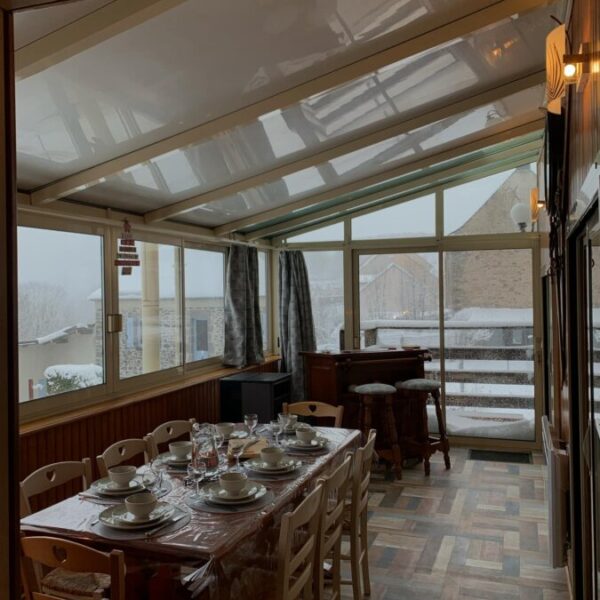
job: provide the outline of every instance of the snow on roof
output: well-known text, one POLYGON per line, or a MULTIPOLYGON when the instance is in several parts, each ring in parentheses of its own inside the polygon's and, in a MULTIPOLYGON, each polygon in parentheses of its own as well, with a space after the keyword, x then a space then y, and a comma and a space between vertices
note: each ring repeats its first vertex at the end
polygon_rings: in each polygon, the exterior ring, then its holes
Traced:
POLYGON ((48 367, 44 370, 44 378, 51 379, 58 377, 65 379, 76 380, 78 387, 88 387, 104 383, 103 374, 103 370, 100 366, 92 364, 63 364, 61 365, 55 365, 48 367))
POLYGON ((513 324, 518 325, 533 325, 533 308, 490 308, 470 307, 458 311, 449 319, 445 322, 452 322, 456 321, 473 323, 474 322, 509 326, 513 324))
POLYGON ((81 334, 90 334, 94 333, 95 325, 93 324, 77 324, 75 325, 69 326, 43 336, 29 340, 20 341, 18 346, 36 345, 40 345, 60 342, 72 335, 81 334))

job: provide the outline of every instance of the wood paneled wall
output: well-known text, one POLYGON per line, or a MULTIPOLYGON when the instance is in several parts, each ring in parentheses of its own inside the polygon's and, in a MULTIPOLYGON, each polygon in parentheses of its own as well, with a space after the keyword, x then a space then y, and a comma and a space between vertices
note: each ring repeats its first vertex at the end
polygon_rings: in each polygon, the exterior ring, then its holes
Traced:
MULTIPOLYGON (((66 460, 79 460, 83 457, 90 457, 95 467, 95 457, 111 444, 121 439, 142 437, 167 420, 195 418, 199 422, 218 422, 220 417, 220 378, 216 376, 184 388, 125 404, 116 402, 114 407, 107 406, 100 409, 92 407, 89 411, 83 411, 75 417, 66 416, 44 427, 29 426, 23 427, 20 439, 21 460, 20 471, 21 479, 39 467, 55 462, 66 460)), ((32 510, 38 510, 76 493, 76 485, 70 484, 36 497, 32 503, 32 510)), ((249 369, 253 371, 270 372, 277 371, 278 363, 274 361, 249 369)))

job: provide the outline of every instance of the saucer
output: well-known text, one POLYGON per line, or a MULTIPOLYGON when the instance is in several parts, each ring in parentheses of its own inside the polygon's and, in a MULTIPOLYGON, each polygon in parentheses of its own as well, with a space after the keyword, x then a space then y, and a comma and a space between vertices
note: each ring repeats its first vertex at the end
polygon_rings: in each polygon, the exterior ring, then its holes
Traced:
POLYGON ((318 437, 308 442, 304 442, 300 440, 296 439, 291 439, 286 442, 287 446, 295 450, 304 451, 313 451, 322 450, 327 444, 327 439, 322 437, 318 437))
POLYGON ((124 505, 111 506, 100 513, 98 518, 102 524, 115 529, 128 530, 142 529, 155 526, 169 519, 173 514, 175 507, 167 502, 158 502, 157 506, 150 514, 149 518, 141 520, 134 517, 127 509, 124 505))
POLYGON ((249 432, 248 431, 240 430, 234 430, 230 435, 226 436, 224 436, 225 441, 233 440, 238 439, 244 439, 248 437, 249 436, 249 432))
POLYGON ((142 483, 138 478, 132 479, 127 486, 119 486, 109 478, 105 477, 92 483, 91 487, 94 492, 100 495, 119 496, 129 495, 145 488, 142 483))
POLYGON ((245 467, 252 471, 255 471, 259 473, 271 473, 269 474, 288 473, 300 467, 302 463, 291 458, 287 457, 282 459, 278 465, 270 465, 259 459, 253 459, 249 460, 245 463, 245 467))
POLYGON ((200 493, 203 499, 210 503, 221 505, 229 505, 227 506, 246 504, 253 502, 263 497, 268 492, 265 486, 256 482, 249 482, 241 495, 233 496, 230 495, 220 487, 219 483, 207 484, 202 488, 200 493))

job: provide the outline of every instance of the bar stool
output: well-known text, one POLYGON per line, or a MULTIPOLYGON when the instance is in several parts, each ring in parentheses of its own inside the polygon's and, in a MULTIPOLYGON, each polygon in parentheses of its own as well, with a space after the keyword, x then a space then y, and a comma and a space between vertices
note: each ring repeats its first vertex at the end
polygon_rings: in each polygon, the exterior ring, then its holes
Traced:
POLYGON ((393 405, 397 395, 395 387, 384 383, 372 383, 355 386, 351 386, 350 390, 358 395, 360 404, 359 421, 359 426, 366 439, 371 429, 373 418, 372 410, 374 401, 381 399, 385 402, 383 414, 378 411, 378 421, 383 421, 383 435, 379 438, 381 442, 377 449, 377 454, 394 466, 397 478, 402 479, 402 454, 399 442, 393 405))
POLYGON ((422 412, 422 421, 421 430, 416 432, 415 439, 402 439, 401 444, 416 451, 424 462, 425 475, 430 476, 430 456, 439 450, 443 452, 446 469, 451 469, 449 453, 449 442, 447 438, 440 402, 440 383, 429 379, 419 378, 397 382, 396 387, 399 391, 422 403, 419 408, 422 412), (427 408, 427 400, 429 396, 433 397, 438 425, 439 439, 429 435, 427 408), (414 396, 407 393, 416 392, 414 396))

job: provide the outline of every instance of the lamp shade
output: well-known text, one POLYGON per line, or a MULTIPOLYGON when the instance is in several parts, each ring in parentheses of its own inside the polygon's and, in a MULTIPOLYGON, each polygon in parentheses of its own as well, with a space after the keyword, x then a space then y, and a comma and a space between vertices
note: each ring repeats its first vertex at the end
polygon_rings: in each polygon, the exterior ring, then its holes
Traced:
POLYGON ((518 227, 520 231, 525 231, 531 222, 531 211, 529 205, 522 203, 516 203, 512 208, 510 214, 513 221, 518 227))

